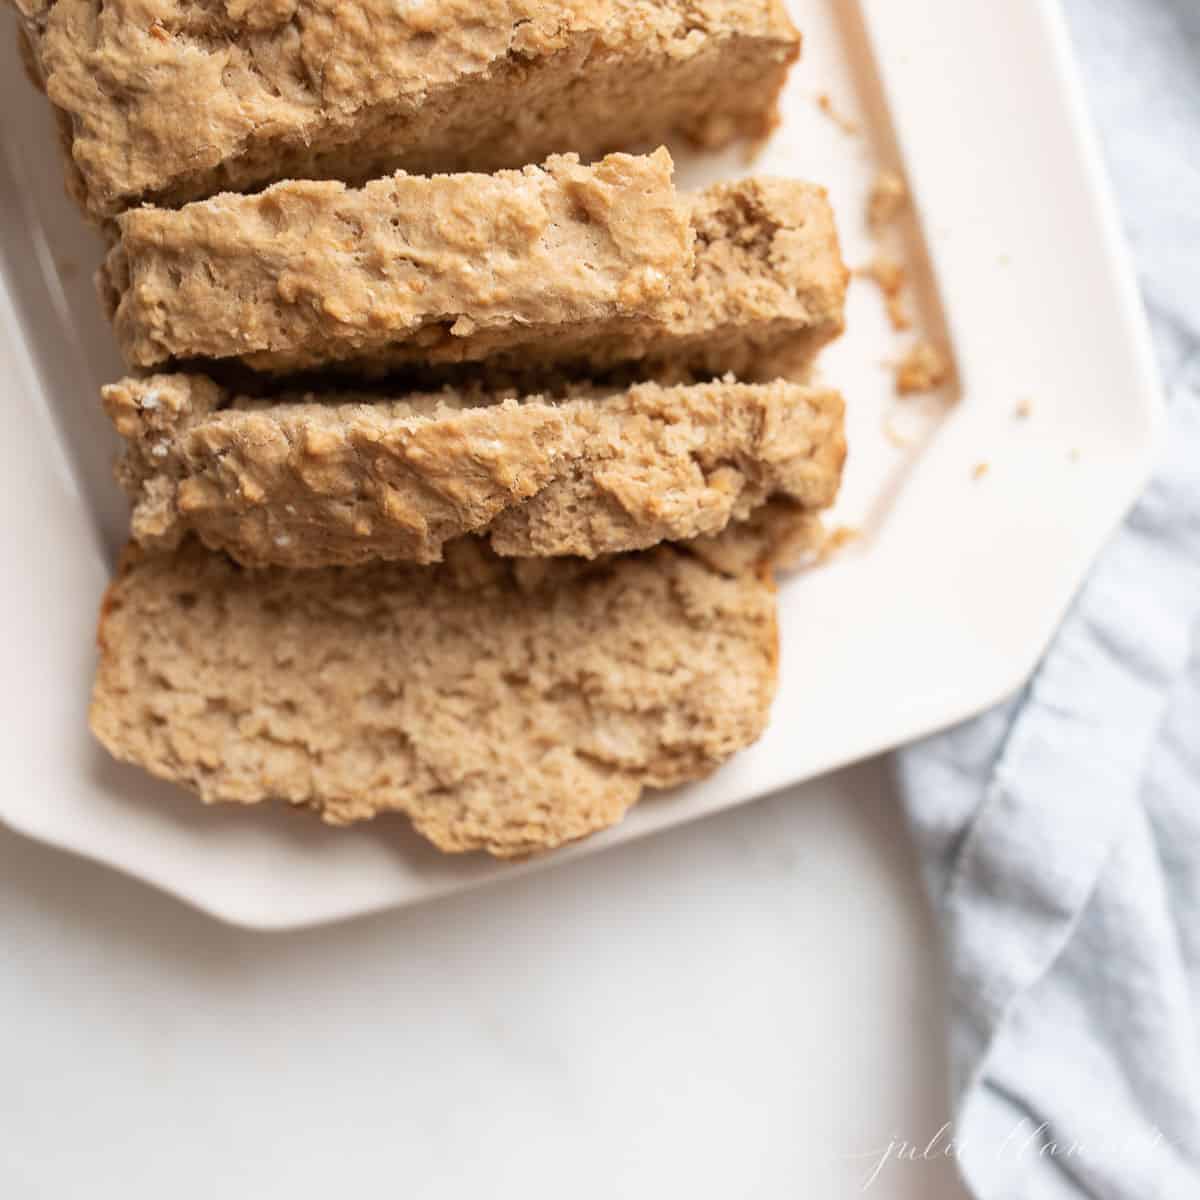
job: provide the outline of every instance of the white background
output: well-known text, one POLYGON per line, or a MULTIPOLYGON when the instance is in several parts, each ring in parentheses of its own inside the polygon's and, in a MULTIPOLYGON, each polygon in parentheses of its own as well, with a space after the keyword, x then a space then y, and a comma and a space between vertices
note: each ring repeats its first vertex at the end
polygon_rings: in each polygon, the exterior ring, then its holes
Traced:
MULTIPOLYGON (((870 1159, 894 1138, 927 1141, 947 1117, 942 1015, 934 937, 885 765, 867 764, 780 796, 643 842, 434 905, 300 934, 256 935, 223 927, 136 882, 0 832, 0 1195, 6 1200, 76 1197, 219 1197, 494 1198, 761 1197, 831 1200, 860 1194, 870 1159)), ((890 1165, 864 1194, 886 1200, 958 1200, 951 1167, 937 1163, 890 1165)))

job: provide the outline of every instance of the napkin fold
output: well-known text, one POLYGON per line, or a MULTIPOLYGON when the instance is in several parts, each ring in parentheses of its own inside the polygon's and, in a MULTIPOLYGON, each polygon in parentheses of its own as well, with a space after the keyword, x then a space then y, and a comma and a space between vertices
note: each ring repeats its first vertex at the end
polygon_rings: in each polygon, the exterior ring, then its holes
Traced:
POLYGON ((971 723, 902 751, 896 762, 908 820, 942 930, 950 991, 950 1055, 954 1079, 954 1149, 964 1181, 980 1200, 1185 1200, 1200 1196, 1200 515, 1200 2, 1196 0, 1068 0, 1067 8, 1140 271, 1169 399, 1169 427, 1165 457, 1149 490, 1099 561, 1034 678, 1017 698, 971 723))

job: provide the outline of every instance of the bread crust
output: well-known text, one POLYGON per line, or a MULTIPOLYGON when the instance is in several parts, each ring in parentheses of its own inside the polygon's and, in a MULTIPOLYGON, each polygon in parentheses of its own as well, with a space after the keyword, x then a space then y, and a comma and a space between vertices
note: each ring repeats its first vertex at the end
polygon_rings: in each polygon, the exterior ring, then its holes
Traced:
POLYGON ((667 315, 669 297, 691 277, 693 236, 686 204, 674 193, 671 155, 662 148, 647 157, 616 154, 584 167, 575 155, 552 156, 545 164, 491 175, 391 176, 352 190, 336 182, 287 181, 249 197, 225 195, 175 211, 146 207, 119 217, 120 239, 108 256, 104 283, 121 349, 132 367, 155 367, 174 359, 235 357, 282 371, 379 356, 395 345, 410 359, 436 363, 471 360, 555 336, 626 330, 667 315))
POLYGON ((93 218, 104 219, 143 202, 174 206, 223 191, 253 191, 280 177, 362 181, 402 168, 417 173, 516 167, 570 149, 590 160, 609 151, 657 144, 676 131, 708 147, 765 134, 776 121, 776 99, 801 43, 780 0, 437 0, 400 7, 389 0, 17 0, 47 94, 64 116, 77 195, 93 218))
POLYGON ((846 452, 842 399, 837 393, 783 381, 751 386, 730 380, 666 387, 647 382, 619 392, 579 386, 563 399, 444 390, 391 401, 374 394, 240 398, 202 376, 161 375, 123 381, 104 390, 105 406, 128 446, 117 475, 134 502, 133 537, 149 548, 173 548, 189 531, 248 566, 317 567, 360 563, 376 559, 437 562, 447 542, 469 533, 484 537, 503 557, 597 556, 720 531, 773 497, 786 495, 815 513, 835 500, 846 452))
POLYGON ((336 184, 284 183, 254 197, 221 197, 174 212, 147 208, 121 217, 122 240, 110 256, 106 286, 120 344, 132 366, 149 368, 173 359, 238 359, 258 371, 281 374, 333 368, 345 377, 373 379, 395 371, 469 363, 517 374, 531 366, 594 375, 631 363, 642 373, 736 374, 757 379, 805 369, 819 350, 842 332, 848 277, 825 190, 796 180, 748 179, 676 198, 670 187, 670 157, 662 150, 646 159, 619 155, 586 169, 568 155, 520 173, 379 181, 355 192, 336 184))

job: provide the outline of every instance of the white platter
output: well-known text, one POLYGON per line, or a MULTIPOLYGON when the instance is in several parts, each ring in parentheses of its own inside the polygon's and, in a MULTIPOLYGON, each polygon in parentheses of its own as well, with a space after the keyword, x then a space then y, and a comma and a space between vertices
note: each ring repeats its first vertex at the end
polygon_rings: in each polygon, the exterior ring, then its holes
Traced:
MULTIPOLYGON (((846 338, 825 356, 823 374, 848 394, 852 456, 837 519, 862 529, 862 539, 834 563, 791 580, 782 588, 782 683, 767 736, 706 783, 645 800, 620 827, 541 861, 559 862, 758 797, 963 719, 1001 700, 1026 680, 1096 553, 1146 481, 1162 419, 1148 339, 1054 0, 791 0, 807 48, 786 95, 784 124, 752 170, 812 178, 831 188, 849 263, 859 266, 875 252, 862 220, 866 189, 880 165, 902 166, 915 198, 915 219, 906 222, 904 255, 920 280, 920 326, 951 346, 957 369, 955 394, 896 409, 888 364, 900 348, 872 284, 855 281, 846 338), (902 449, 884 431, 892 412, 918 435, 902 449), (848 134, 815 103, 823 92, 858 131, 848 134)), ((10 37, 2 37, 0 98, 6 158, 0 166, 0 365, 8 416, 0 456, 0 551, 8 573, 0 604, 3 626, 0 819, 33 837, 114 865, 229 921, 260 928, 298 927, 410 903, 535 868, 437 856, 396 819, 346 833, 281 811, 211 810, 104 757, 85 729, 96 609, 125 527, 126 509, 109 474, 115 446, 95 393, 121 369, 88 281, 100 249, 63 196, 50 115, 20 75, 10 37)), ((682 166, 684 185, 751 169, 731 158, 682 166)))

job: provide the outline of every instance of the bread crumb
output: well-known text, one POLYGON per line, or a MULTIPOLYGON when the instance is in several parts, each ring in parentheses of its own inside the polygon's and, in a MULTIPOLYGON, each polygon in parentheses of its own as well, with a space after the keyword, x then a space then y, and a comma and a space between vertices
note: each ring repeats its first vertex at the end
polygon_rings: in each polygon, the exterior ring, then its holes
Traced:
POLYGON ((910 395, 934 391, 945 383, 950 375, 950 364, 944 353, 926 339, 920 339, 913 343, 895 370, 895 388, 899 395, 910 395))
POLYGON ((817 96, 817 102, 819 109, 847 135, 856 135, 860 130, 857 122, 841 113, 836 109, 829 94, 824 91, 817 96))
POLYGON ((986 477, 990 471, 990 464, 986 462, 982 462, 976 465, 972 473, 972 480, 979 481, 986 477))
POLYGON ((877 174, 869 194, 867 208, 867 227, 877 236, 896 219, 907 201, 908 193, 903 178, 896 172, 889 169, 881 169, 877 174))
POLYGON ((900 295, 886 297, 886 310, 893 329, 898 332, 903 332, 911 329, 912 323, 904 297, 900 295))
POLYGON ((900 261, 886 254, 880 254, 869 264, 857 273, 874 282, 884 295, 886 311, 893 329, 899 333, 912 328, 912 322, 903 293, 907 280, 907 269, 900 261))
POLYGON ((859 529, 849 526, 838 526, 827 533, 817 553, 817 562, 821 564, 828 562, 848 546, 860 540, 862 535, 859 529))
POLYGON ((1032 415, 1033 409, 1032 401, 1027 398, 1023 398, 1017 402, 1014 414, 1017 419, 1026 420, 1032 415))

